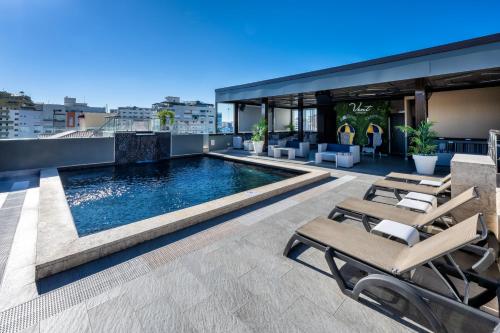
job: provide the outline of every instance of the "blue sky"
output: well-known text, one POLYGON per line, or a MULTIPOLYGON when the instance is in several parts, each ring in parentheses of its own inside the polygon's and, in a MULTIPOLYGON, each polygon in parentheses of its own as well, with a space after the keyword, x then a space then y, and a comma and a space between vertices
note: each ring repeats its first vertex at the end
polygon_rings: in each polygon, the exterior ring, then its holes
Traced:
POLYGON ((470 1, 323 1, 181 1, 33 0, 0 0, 0 89, 15 92, 23 90, 37 101, 61 103, 65 95, 73 96, 97 106, 106 105, 113 107, 127 105, 148 106, 168 95, 213 102, 216 88, 334 66, 500 32, 500 0, 470 1))

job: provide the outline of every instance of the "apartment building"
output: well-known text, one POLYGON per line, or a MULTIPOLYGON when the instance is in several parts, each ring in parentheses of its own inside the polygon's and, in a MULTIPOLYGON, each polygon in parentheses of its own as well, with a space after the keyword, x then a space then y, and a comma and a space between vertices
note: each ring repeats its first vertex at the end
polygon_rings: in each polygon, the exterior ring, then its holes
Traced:
POLYGON ((43 114, 43 124, 45 133, 49 133, 60 132, 65 130, 78 129, 79 127, 79 119, 84 118, 86 113, 98 114, 102 114, 103 123, 104 122, 106 111, 106 107, 94 107, 90 106, 86 103, 77 102, 76 98, 69 97, 65 96, 63 104, 40 104, 43 114))
POLYGON ((135 119, 149 119, 153 118, 156 114, 156 113, 155 111, 154 113, 152 108, 145 108, 134 106, 128 106, 124 107, 119 107, 116 109, 111 109, 110 112, 122 118, 135 119))
POLYGON ((199 101, 181 101, 180 97, 166 96, 164 101, 152 104, 152 109, 154 113, 164 109, 175 111, 175 118, 174 131, 181 133, 215 133, 215 108, 213 104, 206 103, 199 101))

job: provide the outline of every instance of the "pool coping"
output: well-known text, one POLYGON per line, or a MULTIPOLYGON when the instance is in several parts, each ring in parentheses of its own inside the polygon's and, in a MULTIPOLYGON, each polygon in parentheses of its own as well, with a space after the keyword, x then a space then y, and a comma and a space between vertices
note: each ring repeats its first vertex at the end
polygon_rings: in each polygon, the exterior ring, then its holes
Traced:
POLYGON ((224 159, 304 173, 303 174, 270 184, 234 194, 193 206, 96 233, 82 237, 78 236, 57 168, 40 169, 40 187, 39 218, 36 249, 35 279, 38 280, 100 258, 150 240, 205 221, 273 197, 329 177, 331 172, 309 168, 299 165, 285 164, 274 161, 254 160, 244 157, 229 156, 215 153, 208 153, 207 155, 224 159))

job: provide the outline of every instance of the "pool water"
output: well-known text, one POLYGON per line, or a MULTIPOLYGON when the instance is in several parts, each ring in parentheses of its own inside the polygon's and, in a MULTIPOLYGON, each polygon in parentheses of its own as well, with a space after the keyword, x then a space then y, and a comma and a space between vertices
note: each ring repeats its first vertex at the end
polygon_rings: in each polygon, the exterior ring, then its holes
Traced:
POLYGON ((203 156, 175 159, 154 163, 113 166, 61 171, 60 176, 79 236, 83 236, 185 208, 296 176, 297 173, 282 170, 235 162, 217 158, 203 156))

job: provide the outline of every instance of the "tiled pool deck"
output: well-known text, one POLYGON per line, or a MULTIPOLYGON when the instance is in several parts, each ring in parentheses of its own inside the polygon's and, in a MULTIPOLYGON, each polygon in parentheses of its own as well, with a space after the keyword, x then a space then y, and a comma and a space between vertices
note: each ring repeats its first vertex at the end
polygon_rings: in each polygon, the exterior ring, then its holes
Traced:
MULTIPOLYGON (((414 330, 416 326, 406 325, 342 295, 333 278, 320 271, 329 272, 321 252, 310 249, 300 254, 297 261, 282 257, 281 253, 292 232, 299 226, 317 216, 327 215, 335 203, 348 196, 361 197, 377 176, 338 169, 329 169, 333 178, 257 204, 176 233, 168 235, 34 283, 30 283, 34 276, 34 266, 28 261, 32 245, 23 238, 30 232, 29 224, 36 223, 37 215, 21 215, 0 291, 0 332, 266 332, 351 332, 355 331, 396 332, 414 330), (24 266, 20 268, 15 258, 28 257, 24 266)), ((28 189, 23 208, 29 208, 36 198, 36 187, 28 189)))

